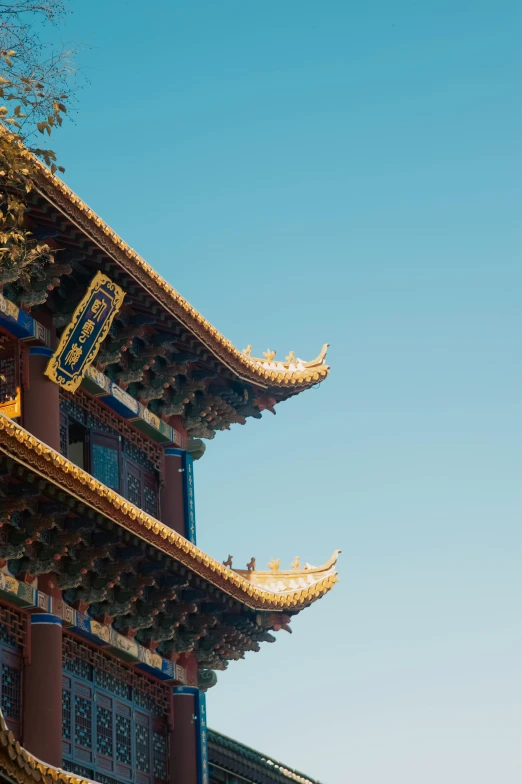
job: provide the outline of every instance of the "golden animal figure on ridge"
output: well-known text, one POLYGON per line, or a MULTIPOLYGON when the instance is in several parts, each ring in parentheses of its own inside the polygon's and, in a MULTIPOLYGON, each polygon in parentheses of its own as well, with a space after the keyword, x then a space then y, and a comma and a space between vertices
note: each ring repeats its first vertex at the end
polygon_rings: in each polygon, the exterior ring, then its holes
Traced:
POLYGON ((285 360, 289 363, 293 363, 295 360, 295 353, 292 349, 286 357, 285 360))
POLYGON ((269 349, 267 349, 267 351, 263 353, 264 358, 269 362, 271 362, 274 358, 276 354, 276 351, 273 351, 269 349))
POLYGON ((291 569, 296 571, 300 569, 301 568, 300 563, 300 557, 298 556, 297 555, 293 561, 292 561, 291 565, 291 569))
POLYGON ((278 572, 280 564, 280 559, 272 559, 268 564, 269 568, 274 572, 278 572))
POLYGON ((252 350, 252 346, 250 343, 242 352, 243 355, 250 357, 252 350))
POLYGON ((226 561, 223 561, 223 565, 229 568, 232 568, 232 562, 233 556, 229 554, 229 555, 226 561))
POLYGON ((248 572, 252 572, 255 571, 256 565, 256 561, 254 557, 253 556, 248 564, 247 562, 247 568, 248 572))

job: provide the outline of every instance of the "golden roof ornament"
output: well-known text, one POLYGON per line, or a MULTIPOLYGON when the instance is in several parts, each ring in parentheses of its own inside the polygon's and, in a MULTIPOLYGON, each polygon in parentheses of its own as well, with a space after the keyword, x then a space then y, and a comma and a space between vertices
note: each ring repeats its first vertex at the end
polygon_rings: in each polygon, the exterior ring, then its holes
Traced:
POLYGON ((229 554, 227 560, 225 561, 223 561, 223 565, 229 568, 232 568, 232 562, 233 556, 229 554))
POLYGON ((255 557, 252 557, 249 563, 247 563, 247 570, 249 573, 255 571, 256 566, 256 562, 255 557))
POLYGON ((252 350, 252 346, 250 343, 244 350, 243 348, 242 354, 246 356, 250 357, 252 350))
POLYGON ((274 573, 278 571, 280 566, 280 559, 272 559, 268 564, 269 567, 274 573))
POLYGON ((329 369, 325 362, 329 344, 324 344, 318 356, 311 361, 305 361, 296 356, 295 351, 291 350, 286 356, 284 361, 275 360, 276 351, 268 349, 264 352, 262 357, 251 356, 251 348, 250 344, 243 352, 243 355, 248 357, 255 364, 274 372, 292 375, 297 374, 309 374, 310 379, 319 380, 329 369))
POLYGON ((308 564, 300 565, 300 558, 296 557, 292 563, 292 568, 287 570, 279 570, 279 559, 273 559, 268 565, 271 569, 264 571, 255 569, 255 558, 253 568, 250 563, 246 570, 235 570, 236 573, 249 582, 251 586, 265 590, 279 596, 289 596, 298 591, 307 590, 318 597, 326 585, 331 586, 337 582, 337 576, 336 565, 340 550, 336 550, 328 561, 321 566, 312 566, 308 564), (277 564, 277 570, 273 568, 277 564))

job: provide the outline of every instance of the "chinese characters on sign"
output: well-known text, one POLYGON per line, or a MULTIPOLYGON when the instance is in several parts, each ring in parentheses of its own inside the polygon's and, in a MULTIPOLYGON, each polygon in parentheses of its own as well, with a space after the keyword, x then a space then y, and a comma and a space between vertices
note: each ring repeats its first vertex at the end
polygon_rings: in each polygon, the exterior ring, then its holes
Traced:
POLYGON ((118 310, 121 306, 124 296, 122 289, 101 273, 97 273, 93 279, 86 294, 74 312, 71 322, 64 331, 57 349, 50 360, 45 373, 53 381, 69 391, 74 392, 80 384, 87 367, 93 362, 118 310))

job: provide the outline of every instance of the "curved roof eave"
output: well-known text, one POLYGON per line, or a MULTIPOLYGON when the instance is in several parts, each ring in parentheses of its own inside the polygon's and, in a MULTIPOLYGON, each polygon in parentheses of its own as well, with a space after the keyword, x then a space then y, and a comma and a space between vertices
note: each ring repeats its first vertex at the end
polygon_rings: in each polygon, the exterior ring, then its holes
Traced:
POLYGON ((206 347, 222 364, 239 378, 265 389, 293 394, 313 386, 326 378, 330 369, 325 360, 328 344, 324 344, 317 358, 310 362, 299 360, 292 351, 284 362, 275 361, 273 352, 267 352, 269 359, 252 358, 247 350, 241 352, 208 321, 111 228, 79 197, 28 150, 24 148, 24 155, 34 163, 33 188, 119 265, 163 307, 206 347))
POLYGON ((259 611, 300 611, 328 592, 338 580, 336 569, 337 552, 323 567, 310 567, 288 573, 289 577, 279 586, 270 585, 264 578, 265 573, 250 573, 247 578, 217 561, 169 527, 150 516, 38 439, 6 416, 0 413, 0 451, 20 464, 49 481, 126 530, 132 533, 182 564, 200 577, 251 609, 259 611))

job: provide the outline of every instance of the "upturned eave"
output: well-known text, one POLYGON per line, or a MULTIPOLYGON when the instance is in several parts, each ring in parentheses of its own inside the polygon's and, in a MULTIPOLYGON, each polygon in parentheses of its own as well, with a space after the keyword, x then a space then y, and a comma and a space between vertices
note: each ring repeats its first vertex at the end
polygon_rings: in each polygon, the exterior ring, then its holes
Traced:
POLYGON ((22 152, 32 164, 33 190, 38 193, 84 235, 96 245, 155 300, 158 306, 163 308, 196 338, 220 363, 240 380, 254 384, 284 398, 311 387, 325 379, 330 369, 326 362, 328 344, 324 344, 318 356, 313 361, 305 361, 295 356, 293 350, 283 361, 275 360, 275 352, 269 352, 262 358, 250 357, 250 349, 240 351, 172 286, 157 272, 69 187, 26 149, 22 147, 22 152))
POLYGON ((113 522, 122 529, 131 533, 184 566, 196 575, 251 610, 262 611, 296 612, 305 608, 330 591, 338 580, 335 556, 322 567, 293 571, 277 585, 277 575, 272 575, 272 583, 265 577, 269 572, 241 574, 219 562, 176 532, 140 509, 45 444, 13 421, 0 413, 0 452, 113 522))

